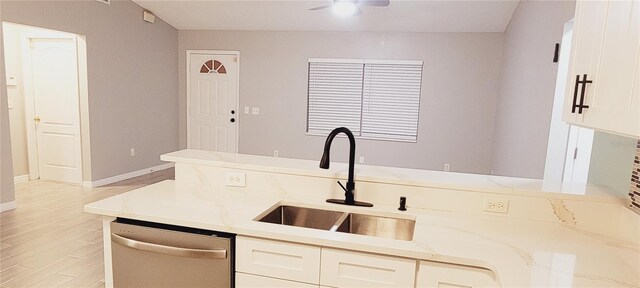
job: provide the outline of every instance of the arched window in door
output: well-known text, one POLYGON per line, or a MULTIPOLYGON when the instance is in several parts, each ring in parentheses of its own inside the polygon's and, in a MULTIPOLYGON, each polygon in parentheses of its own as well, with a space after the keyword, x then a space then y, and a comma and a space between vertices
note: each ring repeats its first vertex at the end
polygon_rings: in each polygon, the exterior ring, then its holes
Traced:
POLYGON ((203 64, 201 68, 200 73, 215 73, 226 74, 226 70, 223 64, 220 62, 216 60, 208 60, 203 64))

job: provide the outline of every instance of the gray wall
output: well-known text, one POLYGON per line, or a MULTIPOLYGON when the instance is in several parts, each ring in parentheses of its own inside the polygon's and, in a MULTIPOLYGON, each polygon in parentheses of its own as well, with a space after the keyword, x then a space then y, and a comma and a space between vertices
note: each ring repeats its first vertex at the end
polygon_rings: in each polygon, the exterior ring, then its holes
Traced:
MULTIPOLYGON (((239 115, 239 153, 273 156, 273 150, 279 150, 280 157, 308 159, 320 159, 325 137, 306 136, 307 59, 313 57, 424 60, 424 66, 418 143, 403 143, 382 141, 358 140, 357 155, 364 155, 366 164, 442 170, 443 164, 450 163, 452 171, 479 173, 490 173, 495 107, 499 85, 502 54, 503 33, 420 33, 316 32, 192 31, 179 31, 179 36, 180 148, 186 147, 186 49, 240 50, 240 112, 244 106, 260 107, 260 115, 239 115)), ((346 140, 340 140, 342 147, 333 149, 333 159, 345 162, 347 154, 346 140)))
POLYGON ((20 43, 20 34, 14 29, 6 29, 10 25, 5 25, 3 30, 4 36, 3 40, 5 39, 3 48, 6 54, 5 61, 5 71, 8 76, 17 77, 20 81, 19 85, 7 86, 7 93, 8 101, 13 104, 13 108, 9 110, 9 119, 11 135, 11 141, 13 164, 13 171, 15 176, 28 175, 29 171, 27 140, 25 117, 25 106, 22 79, 22 59, 20 43))
POLYGON ((557 71, 557 63, 552 63, 554 44, 561 42, 564 23, 573 18, 575 2, 571 1, 521 1, 505 33, 504 44, 504 53, 498 110, 496 115, 495 146, 493 152, 493 173, 499 175, 542 179, 543 176, 557 71))
POLYGON ((153 24, 142 22, 142 8, 130 1, 112 1, 110 6, 91 0, 76 1, 3 1, 2 20, 22 24, 80 34, 86 36, 87 43, 90 129, 92 176, 93 181, 161 164, 160 154, 178 149, 178 130, 177 99, 178 87, 176 81, 178 60, 176 55, 178 34, 176 29, 159 19, 153 24), (136 157, 130 157, 129 150, 136 147, 136 157))
MULTIPOLYGON (((11 146, 8 116, 7 98, 5 81, 6 81, 3 49, 2 25, 0 20, 0 203, 7 203, 15 200, 14 185, 13 178, 12 163, 11 146)), ((0 16, 2 12, 1 5, 3 1, 0 1, 0 16)))

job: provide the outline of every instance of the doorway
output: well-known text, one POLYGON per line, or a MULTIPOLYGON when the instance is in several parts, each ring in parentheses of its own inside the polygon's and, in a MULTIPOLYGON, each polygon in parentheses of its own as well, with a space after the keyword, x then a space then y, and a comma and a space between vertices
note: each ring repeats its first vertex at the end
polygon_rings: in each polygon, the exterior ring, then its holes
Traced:
POLYGON ((566 90, 566 83, 568 83, 569 75, 570 56, 574 23, 573 19, 564 24, 562 40, 559 53, 558 69, 548 144, 544 175, 543 179, 548 183, 555 183, 564 182, 580 184, 587 183, 590 165, 591 153, 594 135, 594 131, 590 129, 570 125, 562 121, 563 108, 566 90))
POLYGON ((187 149, 194 149, 233 153, 237 153, 238 149, 239 87, 239 51, 204 51, 188 50, 187 55, 187 149))
MULTIPOLYGON (((83 164, 87 163, 83 157, 83 126, 89 123, 81 123, 81 106, 88 110, 86 105, 81 105, 81 101, 88 102, 86 78, 86 49, 84 39, 80 35, 35 27, 14 24, 4 22, 3 26, 7 79, 7 85, 14 165, 14 173, 17 183, 28 180, 44 179, 77 184, 83 183, 83 164)), ((88 121, 88 117, 82 117, 84 121, 88 121)))

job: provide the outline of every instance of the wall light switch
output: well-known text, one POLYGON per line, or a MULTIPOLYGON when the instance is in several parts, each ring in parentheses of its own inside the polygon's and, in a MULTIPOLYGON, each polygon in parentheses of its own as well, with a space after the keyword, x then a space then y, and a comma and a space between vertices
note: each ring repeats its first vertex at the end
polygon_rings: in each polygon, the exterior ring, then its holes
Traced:
POLYGON ((259 107, 253 107, 252 110, 252 114, 255 115, 259 115, 259 107))
POLYGON ((17 84, 17 80, 15 76, 11 76, 7 75, 6 81, 6 85, 9 86, 16 86, 17 84))
POLYGON ((132 157, 136 155, 135 148, 130 148, 130 156, 132 156, 132 157))
POLYGON ((250 107, 249 106, 245 106, 244 109, 244 114, 249 114, 250 112, 250 107))
POLYGON ((10 100, 9 102, 8 100, 8 109, 14 109, 14 102, 10 100))
POLYGON ((362 164, 365 162, 365 157, 364 156, 360 156, 359 159, 359 163, 362 164))

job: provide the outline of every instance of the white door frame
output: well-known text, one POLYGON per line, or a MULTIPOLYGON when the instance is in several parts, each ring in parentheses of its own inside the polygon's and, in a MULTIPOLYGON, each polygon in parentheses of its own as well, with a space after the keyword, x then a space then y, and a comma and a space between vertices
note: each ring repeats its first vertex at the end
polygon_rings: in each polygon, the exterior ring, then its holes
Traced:
POLYGON ((187 128, 187 148, 190 147, 190 119, 189 115, 190 107, 190 71, 191 63, 190 59, 191 55, 201 54, 210 55, 232 55, 237 57, 236 65, 237 77, 236 86, 237 91, 236 104, 237 115, 236 136, 236 145, 235 150, 238 154, 240 123, 240 107, 239 103, 240 95, 240 90, 239 86, 240 82, 240 51, 212 50, 186 50, 186 77, 187 81, 186 85, 187 93, 186 114, 187 128))
MULTIPOLYGON (((76 58, 79 55, 77 35, 73 35, 56 37, 43 37, 36 32, 25 32, 21 37, 21 48, 22 52, 29 51, 28 55, 22 54, 23 82, 23 86, 25 106, 25 116, 27 143, 29 170, 29 180, 36 180, 40 178, 39 163, 36 129, 33 123, 35 115, 35 107, 33 89, 32 59, 30 53, 30 43, 31 39, 71 39, 76 47, 76 58)), ((80 148, 77 152, 79 161, 81 176, 76 184, 81 184, 84 176, 83 171, 82 143, 78 143, 80 148)), ((80 118, 80 99, 82 96, 82 88, 80 84, 80 79, 78 79, 79 90, 77 112, 79 126, 82 125, 80 118)), ((80 77, 80 58, 76 63, 78 70, 78 77, 80 77)), ((82 140, 81 129, 79 128, 77 132, 82 140)))

